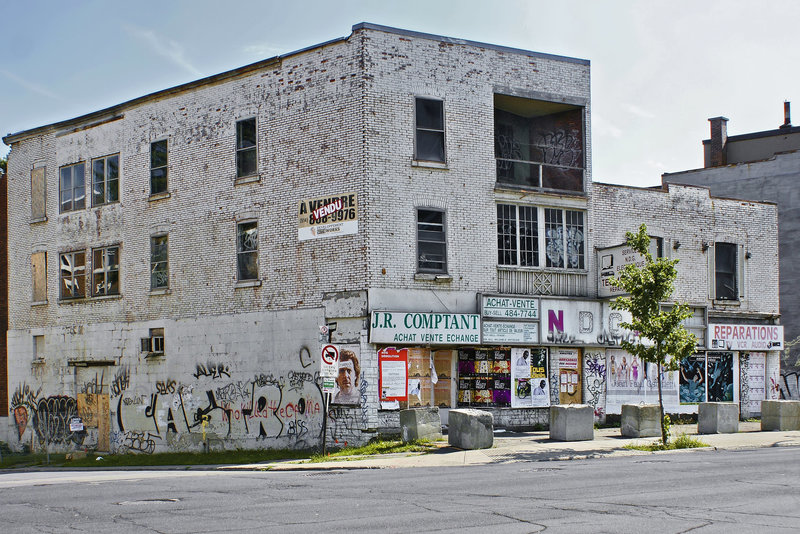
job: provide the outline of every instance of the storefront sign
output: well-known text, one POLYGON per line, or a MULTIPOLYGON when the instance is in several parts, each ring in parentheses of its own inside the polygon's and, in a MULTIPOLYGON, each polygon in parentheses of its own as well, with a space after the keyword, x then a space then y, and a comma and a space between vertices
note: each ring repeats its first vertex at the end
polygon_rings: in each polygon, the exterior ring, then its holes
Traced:
POLYGON ((748 350, 777 351, 784 350, 784 331, 782 325, 742 325, 710 324, 708 330, 708 347, 712 349, 750 351, 748 350))
POLYGON ((539 326, 538 322, 513 322, 490 321, 484 320, 482 324, 482 344, 499 344, 503 345, 514 344, 535 344, 539 342, 539 326))
POLYGON ((380 368, 380 382, 381 402, 394 401, 407 401, 408 349, 385 348, 378 351, 378 355, 380 368))
POLYGON ((370 343, 450 345, 455 344, 476 345, 480 344, 480 316, 476 314, 424 313, 374 311, 371 316, 370 343))
MULTIPOLYGON (((598 281, 598 295, 600 298, 609 297, 614 297, 627 294, 622 288, 615 287, 611 284, 611 280, 618 277, 626 265, 635 265, 642 268, 646 263, 645 257, 627 245, 621 245, 602 249, 597 251, 598 281)), ((650 252, 655 259, 658 255, 658 248, 656 240, 651 238, 650 252)))
POLYGON ((482 295, 481 314, 485 317, 513 319, 527 319, 534 320, 539 319, 539 299, 482 295))
POLYGON ((357 193, 347 193, 339 196, 300 200, 298 210, 298 240, 303 241, 313 239, 358 233, 358 210, 357 193))

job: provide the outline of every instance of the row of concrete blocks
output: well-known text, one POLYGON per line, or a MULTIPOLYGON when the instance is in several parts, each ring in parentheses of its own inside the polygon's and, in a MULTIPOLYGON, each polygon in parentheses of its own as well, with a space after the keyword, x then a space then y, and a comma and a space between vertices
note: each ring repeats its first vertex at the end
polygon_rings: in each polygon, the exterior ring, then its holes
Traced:
MULTIPOLYGON (((469 450, 493 447, 493 417, 491 413, 474 409, 457 409, 449 411, 448 443, 452 446, 469 450)), ((560 405, 550 407, 550 439, 560 441, 582 441, 594 439, 594 411, 590 405, 560 405)), ((402 438, 405 442, 423 439, 434 440, 442 439, 441 420, 438 407, 403 410, 400 414, 402 438)), ((661 434, 659 405, 623 405, 621 413, 621 434, 625 437, 644 437, 657 436, 661 434)), ((698 433, 703 434, 738 432, 739 410, 738 404, 711 402, 700 403, 698 411, 698 433)), ((762 430, 800 430, 800 401, 776 400, 764 400, 762 404, 762 430)))

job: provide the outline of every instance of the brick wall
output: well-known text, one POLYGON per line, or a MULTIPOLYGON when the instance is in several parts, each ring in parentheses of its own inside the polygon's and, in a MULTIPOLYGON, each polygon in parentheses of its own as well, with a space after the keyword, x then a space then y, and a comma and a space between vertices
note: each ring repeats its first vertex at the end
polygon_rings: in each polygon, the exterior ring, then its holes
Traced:
POLYGON ((7 330, 8 332, 8 282, 9 278, 8 263, 8 219, 7 215, 8 207, 7 186, 8 180, 0 169, 0 417, 6 416, 9 412, 9 395, 7 330))

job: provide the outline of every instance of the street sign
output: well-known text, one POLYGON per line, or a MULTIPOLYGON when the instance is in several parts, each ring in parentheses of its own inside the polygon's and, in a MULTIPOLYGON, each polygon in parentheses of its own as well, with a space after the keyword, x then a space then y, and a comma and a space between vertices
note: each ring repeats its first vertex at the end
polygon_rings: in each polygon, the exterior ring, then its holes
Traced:
POLYGON ((328 393, 333 394, 335 390, 335 379, 333 378, 327 378, 327 377, 322 379, 323 385, 323 393, 328 393))
POLYGON ((339 348, 335 345, 327 344, 322 347, 321 356, 321 377, 326 378, 335 378, 338 372, 339 348))

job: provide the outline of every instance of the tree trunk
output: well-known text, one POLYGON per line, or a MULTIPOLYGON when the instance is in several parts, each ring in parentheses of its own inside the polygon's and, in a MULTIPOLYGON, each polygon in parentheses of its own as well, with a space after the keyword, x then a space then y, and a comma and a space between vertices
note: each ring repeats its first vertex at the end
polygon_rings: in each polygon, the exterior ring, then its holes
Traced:
POLYGON ((668 444, 668 436, 667 429, 665 423, 665 418, 663 402, 662 387, 662 368, 661 363, 658 363, 657 379, 659 400, 660 412, 661 433, 662 437, 662 444, 666 447, 668 444))

